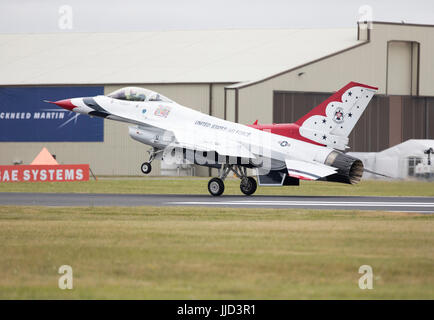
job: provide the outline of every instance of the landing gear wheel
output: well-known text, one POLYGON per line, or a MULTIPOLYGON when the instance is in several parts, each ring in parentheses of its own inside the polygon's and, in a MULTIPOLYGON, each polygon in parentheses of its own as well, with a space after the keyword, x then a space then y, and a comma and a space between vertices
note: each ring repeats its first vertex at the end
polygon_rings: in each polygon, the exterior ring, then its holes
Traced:
POLYGON ((246 177, 241 179, 240 188, 242 192, 246 195, 251 195, 255 192, 257 188, 257 184, 256 180, 252 177, 246 177))
POLYGON ((151 171, 152 170, 151 163, 147 162, 144 162, 141 166, 141 171, 145 174, 149 174, 151 171))
POLYGON ((214 196, 220 196, 224 191, 224 184, 222 179, 218 178, 213 178, 209 181, 208 185, 208 189, 211 195, 214 196))

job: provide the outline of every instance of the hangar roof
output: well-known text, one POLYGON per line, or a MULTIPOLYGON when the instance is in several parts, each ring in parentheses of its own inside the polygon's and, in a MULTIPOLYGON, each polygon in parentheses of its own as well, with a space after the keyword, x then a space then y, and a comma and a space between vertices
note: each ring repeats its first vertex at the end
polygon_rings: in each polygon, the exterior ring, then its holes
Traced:
POLYGON ((262 78, 297 66, 358 44, 356 27, 346 29, 265 29, 181 31, 135 32, 109 33, 62 33, 40 34, 0 34, 0 85, 41 84, 97 84, 172 83, 243 82, 262 78))

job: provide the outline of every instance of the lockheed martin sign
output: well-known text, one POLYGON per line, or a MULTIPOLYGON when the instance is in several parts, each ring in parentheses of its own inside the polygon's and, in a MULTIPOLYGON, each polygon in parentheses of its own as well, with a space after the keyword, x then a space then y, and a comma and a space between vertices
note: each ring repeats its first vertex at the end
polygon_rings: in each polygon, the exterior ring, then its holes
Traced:
POLYGON ((92 118, 69 111, 44 102, 42 100, 49 100, 54 101, 74 97, 83 97, 99 95, 103 95, 103 87, 99 86, 97 87, 6 87, 0 88, 0 142, 98 142, 103 141, 103 119, 99 118, 92 118))

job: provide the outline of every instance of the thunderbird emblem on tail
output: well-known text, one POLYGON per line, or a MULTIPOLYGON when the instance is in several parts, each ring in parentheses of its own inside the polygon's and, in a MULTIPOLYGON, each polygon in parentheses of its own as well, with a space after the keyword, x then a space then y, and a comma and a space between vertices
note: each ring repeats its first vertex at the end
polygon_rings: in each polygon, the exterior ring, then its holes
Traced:
POLYGON ((344 121, 344 117, 343 110, 342 108, 338 108, 335 113, 334 120, 337 123, 342 123, 344 121))

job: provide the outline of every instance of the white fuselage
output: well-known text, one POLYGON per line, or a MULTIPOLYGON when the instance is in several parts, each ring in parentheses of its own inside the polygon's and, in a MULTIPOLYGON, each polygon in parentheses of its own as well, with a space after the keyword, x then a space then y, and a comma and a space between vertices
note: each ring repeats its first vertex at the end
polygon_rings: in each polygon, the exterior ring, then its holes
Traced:
MULTIPOLYGON (((211 145, 225 146, 225 150, 230 150, 234 143, 241 145, 255 156, 267 157, 284 162, 288 159, 299 160, 323 164, 333 149, 282 136, 211 116, 181 105, 175 102, 153 101, 131 101, 114 99, 106 96, 95 96, 93 100, 109 114, 105 118, 129 123, 137 125, 137 134, 148 135, 143 139, 138 141, 161 148, 170 145, 176 137, 178 141, 180 136, 194 145, 195 140, 211 145)), ((82 98, 75 98, 70 101, 78 107, 73 111, 85 114, 95 111, 84 103, 82 98)))

